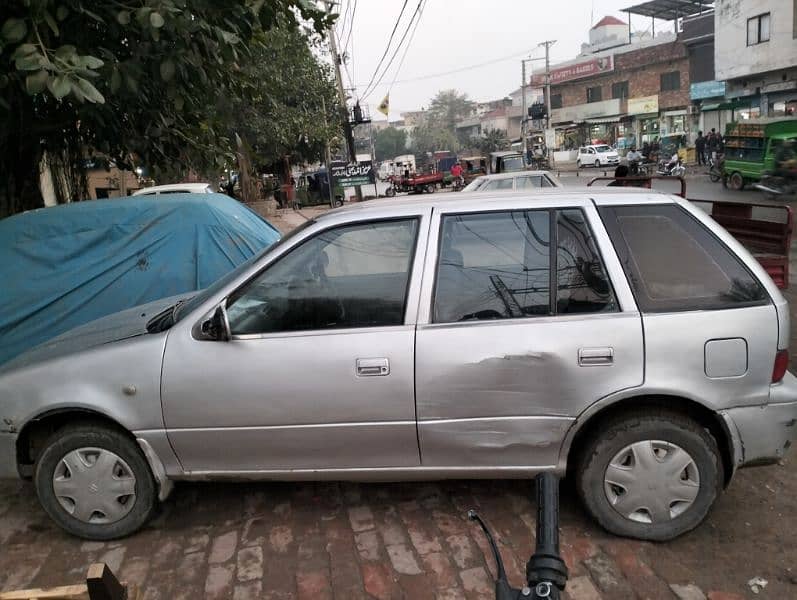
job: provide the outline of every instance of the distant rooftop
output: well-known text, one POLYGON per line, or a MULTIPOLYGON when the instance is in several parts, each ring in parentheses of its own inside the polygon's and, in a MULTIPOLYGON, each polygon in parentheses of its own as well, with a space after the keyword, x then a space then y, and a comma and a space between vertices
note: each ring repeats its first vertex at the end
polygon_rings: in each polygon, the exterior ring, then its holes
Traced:
POLYGON ((624 12, 671 21, 676 19, 701 13, 710 10, 714 8, 714 0, 651 0, 623 9, 624 12))
POLYGON ((594 29, 604 26, 611 25, 621 25, 625 26, 627 23, 613 16, 605 16, 597 23, 591 28, 594 29))

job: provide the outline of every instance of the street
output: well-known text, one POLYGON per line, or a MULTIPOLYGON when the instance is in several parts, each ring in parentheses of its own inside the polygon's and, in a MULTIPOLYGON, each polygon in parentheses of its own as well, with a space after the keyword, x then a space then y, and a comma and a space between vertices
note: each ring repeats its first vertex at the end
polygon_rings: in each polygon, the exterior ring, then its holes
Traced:
MULTIPOLYGON (((91 562, 104 561, 125 580, 140 587, 146 600, 181 598, 274 598, 409 598, 491 598, 494 565, 482 533, 465 515, 475 506, 496 532, 512 583, 523 582, 524 565, 533 548, 535 511, 533 483, 526 481, 485 480, 414 483, 180 483, 157 516, 144 530, 126 539, 110 542, 86 542, 69 536, 54 525, 39 506, 31 483, 0 483, 0 590, 78 582, 91 562)), ((703 525, 673 542, 658 544, 617 538, 604 532, 584 513, 568 480, 562 487, 562 550, 571 573, 566 596, 573 600, 609 598, 736 600, 740 598, 781 599, 797 595, 797 518, 797 459, 792 451, 779 465, 740 470, 703 525), (768 582, 755 595, 747 583, 756 577, 768 582)), ((699 178, 689 180, 689 189, 706 198, 751 198, 754 192, 733 193, 699 178)), ((323 209, 281 212, 272 221, 285 233, 323 209)), ((566 186, 585 185, 589 177, 563 176, 566 186)), ((796 302, 797 285, 786 294, 796 302)), ((792 329, 792 348, 797 347, 797 333, 792 329)))

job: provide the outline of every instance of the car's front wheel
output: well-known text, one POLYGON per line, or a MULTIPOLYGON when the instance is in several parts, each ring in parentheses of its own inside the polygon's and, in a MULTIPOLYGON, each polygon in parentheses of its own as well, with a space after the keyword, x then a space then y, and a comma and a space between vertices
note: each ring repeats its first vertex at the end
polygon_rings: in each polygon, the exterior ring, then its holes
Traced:
POLYGON ((601 525, 610 532, 622 536, 655 541, 670 540, 692 529, 702 522, 722 488, 721 464, 716 441, 704 428, 687 418, 674 414, 649 412, 645 414, 631 414, 607 423, 584 447, 576 471, 576 485, 586 508, 601 525))
POLYGON ((65 427, 55 432, 47 441, 37 461, 34 478, 37 494, 44 509, 57 524, 68 532, 79 537, 95 540, 108 540, 129 535, 145 524, 155 509, 157 497, 156 484, 145 458, 133 440, 122 432, 107 427, 94 425, 77 425, 65 427))
POLYGON ((601 165, 600 159, 596 159, 595 162, 595 167, 600 169, 601 165))

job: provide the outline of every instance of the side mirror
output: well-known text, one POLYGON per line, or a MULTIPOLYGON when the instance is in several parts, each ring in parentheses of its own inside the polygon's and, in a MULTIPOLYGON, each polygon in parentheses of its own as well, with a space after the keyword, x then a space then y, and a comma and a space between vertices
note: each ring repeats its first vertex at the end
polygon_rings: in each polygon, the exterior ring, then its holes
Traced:
POLYGON ((220 341, 229 341, 231 337, 229 324, 226 310, 223 304, 217 307, 212 316, 201 324, 201 331, 204 336, 211 340, 220 341))

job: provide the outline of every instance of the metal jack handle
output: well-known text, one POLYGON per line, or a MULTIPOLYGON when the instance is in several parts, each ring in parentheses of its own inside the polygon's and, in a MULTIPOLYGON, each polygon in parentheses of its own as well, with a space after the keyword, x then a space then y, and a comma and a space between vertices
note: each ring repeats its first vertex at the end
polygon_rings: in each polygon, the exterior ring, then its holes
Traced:
POLYGON ((559 591, 564 589, 568 575, 568 571, 559 551, 559 480, 554 474, 548 472, 539 474, 536 478, 537 516, 537 528, 535 552, 528 561, 526 568, 528 585, 533 588, 537 598, 548 598, 555 599, 559 598, 559 591))

